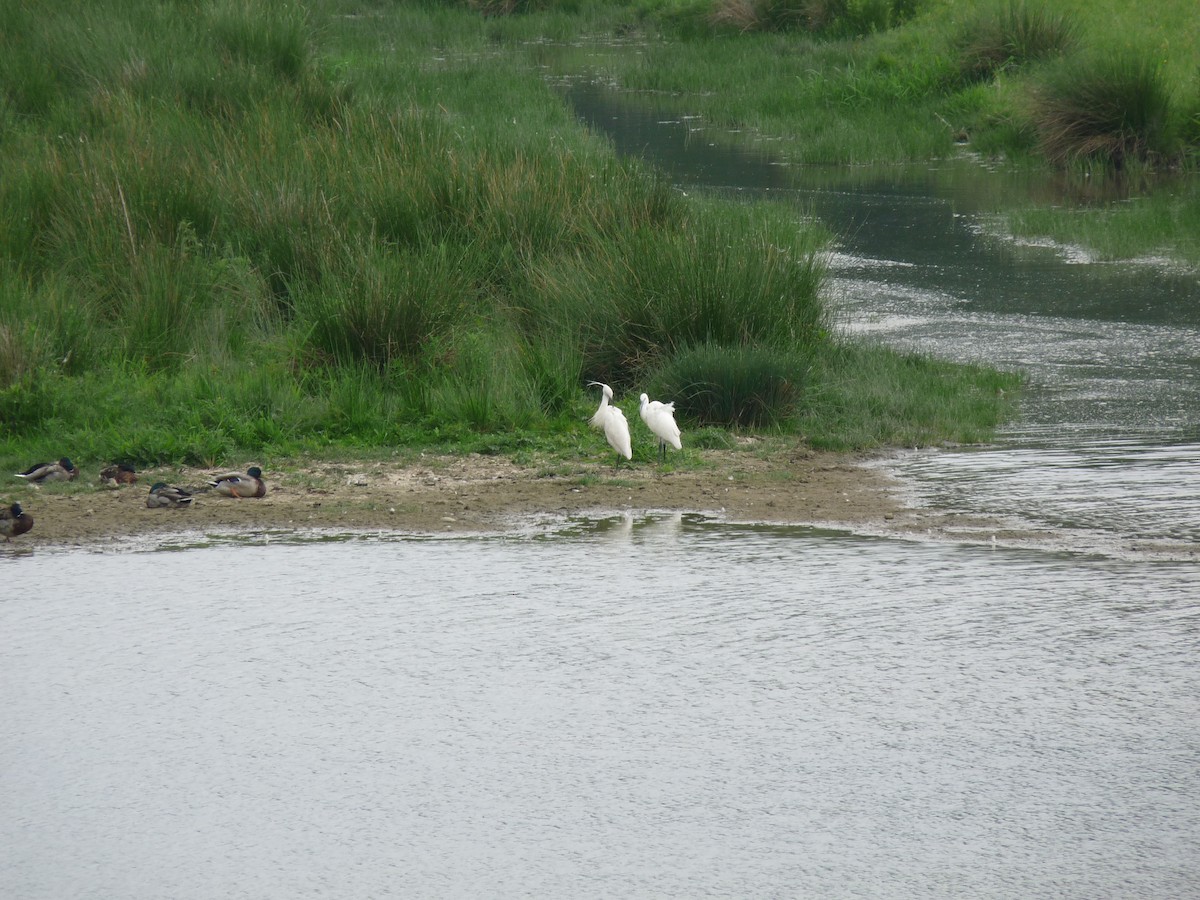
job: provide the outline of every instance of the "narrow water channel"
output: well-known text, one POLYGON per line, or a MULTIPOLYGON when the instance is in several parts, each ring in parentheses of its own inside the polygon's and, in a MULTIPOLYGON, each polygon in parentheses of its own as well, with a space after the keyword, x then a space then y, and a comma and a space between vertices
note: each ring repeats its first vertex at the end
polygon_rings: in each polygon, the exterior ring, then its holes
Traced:
POLYGON ((765 148, 742 148, 697 120, 661 114, 639 99, 587 81, 575 81, 565 91, 581 120, 611 138, 619 152, 646 158, 684 189, 777 200, 814 213, 838 235, 830 297, 844 328, 865 338, 958 361, 980 363, 1027 373, 1030 381, 1017 419, 1003 429, 994 447, 902 453, 888 463, 920 502, 939 510, 993 517, 1013 530, 1050 533, 1058 549, 1123 554, 1147 549, 1192 560, 1200 550, 1200 276, 1151 261, 1116 264, 1094 262, 1076 248, 1025 245, 992 235, 984 199, 1002 191, 1029 191, 1028 176, 993 171, 966 160, 874 175, 858 173, 851 180, 825 170, 791 166, 765 148))

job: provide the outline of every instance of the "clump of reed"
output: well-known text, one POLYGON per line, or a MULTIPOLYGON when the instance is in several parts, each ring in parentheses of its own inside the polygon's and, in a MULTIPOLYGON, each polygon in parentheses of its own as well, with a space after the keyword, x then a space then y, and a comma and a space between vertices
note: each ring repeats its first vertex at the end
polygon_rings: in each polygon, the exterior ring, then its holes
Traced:
POLYGON ((1107 53, 1093 53, 1067 60, 1047 70, 1033 94, 1033 114, 1041 151, 1053 162, 1063 164, 1079 161, 1098 161, 1120 169, 1128 162, 1169 158, 1177 149, 1172 92, 1152 54, 1135 49, 1122 49, 1107 53))
POLYGON ((961 29, 955 40, 960 74, 966 81, 977 81, 991 78, 998 72, 1066 53, 1078 44, 1079 30, 1076 20, 1068 14, 1051 8, 1044 3, 1009 0, 1002 5, 986 8, 961 29))
POLYGON ((688 421, 699 425, 729 428, 758 428, 779 427, 794 416, 802 399, 810 368, 808 360, 799 352, 784 352, 756 346, 723 346, 716 343, 679 349, 654 370, 649 385, 654 395, 674 398, 679 408, 686 411, 688 421))
MULTIPOLYGON (((531 304, 521 318, 531 333, 575 334, 580 353, 569 361, 583 375, 622 388, 650 376, 670 395, 696 396, 699 402, 686 415, 723 424, 784 419, 795 397, 787 391, 769 387, 760 391, 742 388, 751 378, 737 373, 742 360, 754 361, 744 370, 782 371, 794 382, 795 358, 813 351, 828 339, 827 315, 819 293, 825 277, 822 253, 827 237, 820 229, 802 227, 772 206, 746 204, 720 219, 708 216, 700 202, 682 227, 675 229, 641 229, 600 243, 588 258, 560 258, 538 270, 528 294, 531 304), (757 409, 743 416, 728 412, 752 392, 760 397, 757 409), (663 376, 664 366, 683 373, 672 377, 663 376), (722 399, 714 395, 727 388, 734 392, 722 399)), ((554 343, 540 338, 529 343, 540 346, 554 343)))
POLYGON ((294 326, 305 335, 304 347, 313 359, 340 366, 372 365, 385 372, 396 362, 415 359, 479 307, 475 299, 477 279, 472 270, 476 261, 464 247, 441 245, 423 249, 394 247, 363 241, 349 245, 334 246, 324 255, 315 278, 298 283, 293 291, 292 310, 294 326))
POLYGON ((0 324, 0 385, 8 386, 21 382, 27 376, 38 369, 43 362, 46 355, 35 335, 23 334, 21 326, 10 323, 0 324))

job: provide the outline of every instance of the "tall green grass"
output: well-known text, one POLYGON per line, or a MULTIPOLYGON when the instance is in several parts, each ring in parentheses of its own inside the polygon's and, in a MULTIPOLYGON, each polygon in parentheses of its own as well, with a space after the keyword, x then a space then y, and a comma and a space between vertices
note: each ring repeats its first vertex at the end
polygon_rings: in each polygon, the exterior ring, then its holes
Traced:
POLYGON ((899 352, 880 346, 842 343, 831 346, 814 361, 811 387, 792 424, 813 447, 840 451, 885 446, 923 447, 945 442, 977 443, 989 440, 995 428, 1012 415, 1022 382, 1021 375, 984 369, 969 369, 922 355, 899 352))
POLYGON ((1079 28, 1075 19, 1063 11, 1052 9, 1049 5, 1021 0, 1010 0, 999 7, 984 7, 976 17, 965 24, 957 38, 960 69, 967 80, 990 79, 1003 70, 1063 54, 1076 46, 1079 39, 1079 28))
POLYGON ((1101 159, 1120 169, 1127 161, 1168 158, 1178 150, 1178 133, 1172 93, 1156 58, 1137 49, 1116 53, 1095 54, 1068 60, 1049 70, 1035 92, 1035 119, 1041 148, 1048 158, 1061 164, 1081 159, 1101 159))
MULTIPOLYGON (((36 10, 18 3, 0 12, 0 354, 0 460, 69 453, 76 459, 213 465, 236 453, 273 454, 325 448, 367 448, 515 430, 541 434, 582 428, 583 384, 603 378, 624 394, 657 378, 665 390, 704 384, 730 412, 681 411, 681 416, 740 425, 790 421, 795 391, 761 392, 763 412, 744 414, 746 385, 780 371, 809 391, 808 365, 830 344, 823 301, 825 231, 784 208, 695 201, 580 129, 521 54, 496 51, 497 32, 476 14, 432 3, 372 7, 370 28, 335 0, 300 7, 247 0, 220 0, 197 6, 67 0, 36 10), (749 375, 734 384, 726 376, 747 359, 749 375)), ((563 30, 571 24, 559 10, 549 22, 563 30)))
POLYGON ((650 376, 649 389, 653 396, 674 398, 681 410, 686 410, 689 420, 697 425, 748 429, 784 427, 805 401, 805 388, 810 376, 811 362, 802 352, 789 353, 752 346, 733 347, 716 344, 703 344, 679 349, 662 363, 650 376))
POLYGON ((482 304, 478 294, 479 274, 473 270, 479 261, 465 246, 445 245, 419 249, 366 242, 356 246, 338 246, 325 256, 315 279, 302 281, 293 292, 294 325, 305 334, 304 348, 314 361, 348 367, 368 363, 386 372, 396 362, 417 359, 438 343, 443 342, 459 323, 477 313, 482 304))
POLYGON ((912 16, 916 8, 916 0, 717 0, 712 5, 711 20, 717 27, 731 27, 741 31, 785 31, 798 30, 832 39, 864 35, 894 27, 912 16))

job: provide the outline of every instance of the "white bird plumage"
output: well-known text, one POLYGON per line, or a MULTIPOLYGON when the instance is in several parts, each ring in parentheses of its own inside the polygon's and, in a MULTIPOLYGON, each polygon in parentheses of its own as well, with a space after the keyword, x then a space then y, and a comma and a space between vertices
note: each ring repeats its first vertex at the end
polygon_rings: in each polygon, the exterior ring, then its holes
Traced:
POLYGON ((589 424, 603 431, 608 442, 618 455, 618 465, 620 456, 624 456, 628 460, 632 460, 631 437, 627 420, 621 409, 609 403, 613 397, 613 391, 608 385, 598 382, 590 382, 589 385, 602 387, 602 398, 596 413, 589 419, 589 424))
POLYGON ((640 415, 647 426, 658 438, 660 455, 665 458, 668 443, 677 450, 682 450, 681 432, 674 418, 674 401, 664 403, 656 400, 651 402, 646 393, 641 393, 640 398, 640 415))

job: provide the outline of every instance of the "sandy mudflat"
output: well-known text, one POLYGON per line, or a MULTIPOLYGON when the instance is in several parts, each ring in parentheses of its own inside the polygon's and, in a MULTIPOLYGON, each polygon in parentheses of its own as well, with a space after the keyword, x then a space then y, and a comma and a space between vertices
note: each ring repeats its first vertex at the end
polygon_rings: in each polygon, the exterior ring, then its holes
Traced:
POLYGON ((3 487, 0 502, 19 501, 36 522, 32 531, 15 539, 12 544, 102 546, 106 540, 176 532, 256 530, 361 529, 423 532, 503 530, 532 515, 567 515, 632 510, 678 510, 720 514, 728 520, 837 525, 872 530, 902 526, 910 517, 887 474, 854 456, 817 453, 798 448, 766 459, 751 452, 694 450, 702 459, 700 470, 674 471, 643 462, 614 471, 611 465, 589 462, 522 466, 504 458, 485 456, 427 456, 392 463, 380 461, 282 465, 277 471, 260 461, 269 490, 263 499, 232 500, 202 488, 211 471, 180 469, 140 472, 138 484, 111 489, 100 486, 97 473, 82 472, 75 482, 35 488, 17 482, 3 487), (145 498, 151 484, 159 480, 198 491, 190 509, 146 509, 145 498))

